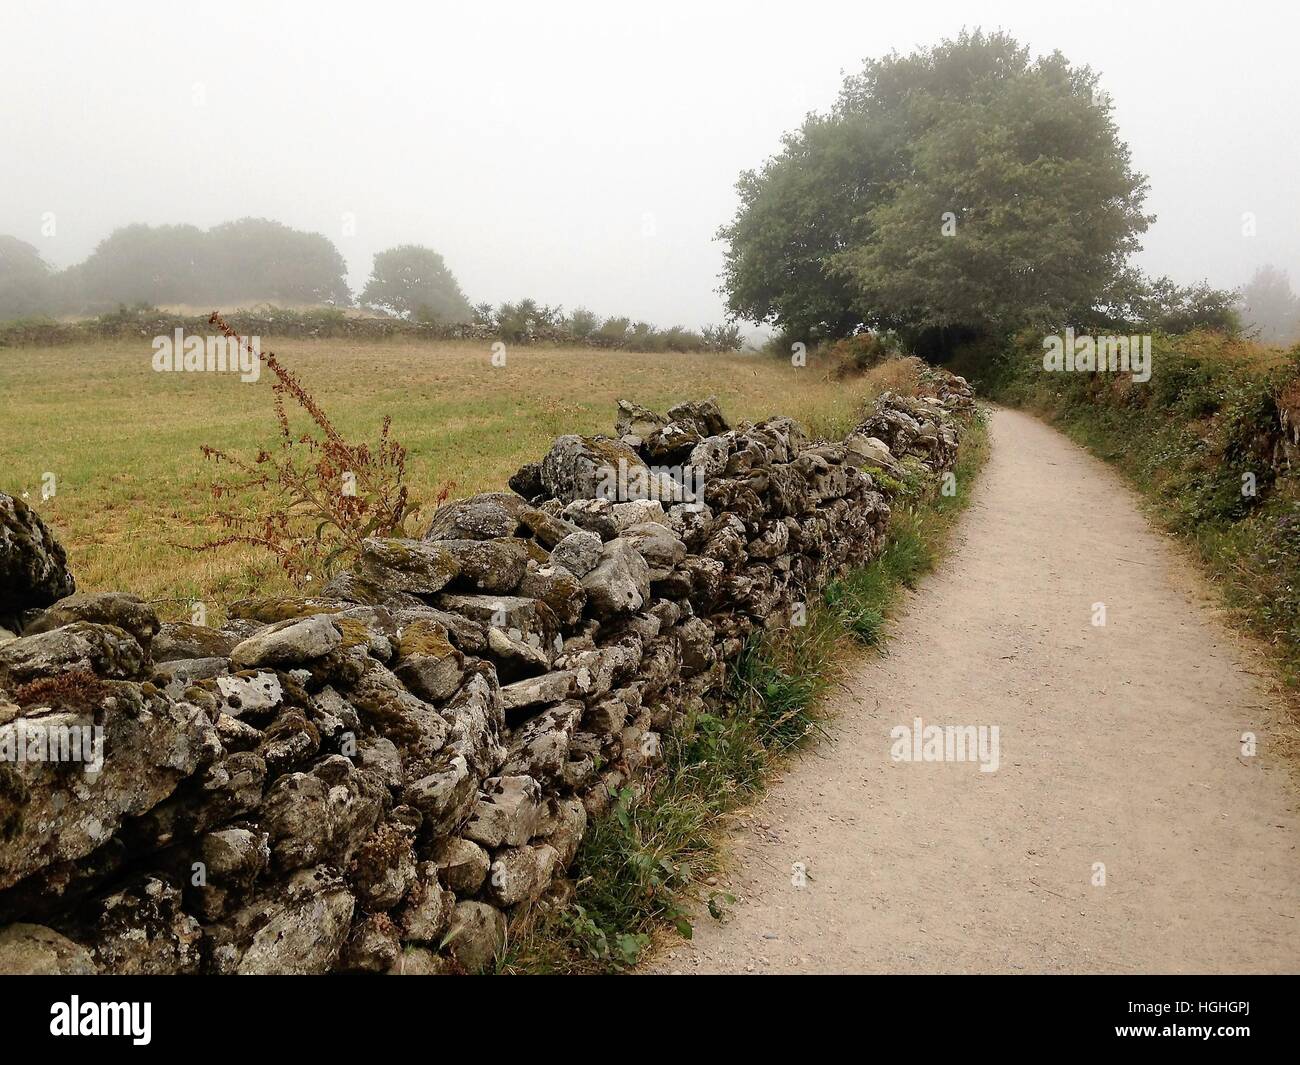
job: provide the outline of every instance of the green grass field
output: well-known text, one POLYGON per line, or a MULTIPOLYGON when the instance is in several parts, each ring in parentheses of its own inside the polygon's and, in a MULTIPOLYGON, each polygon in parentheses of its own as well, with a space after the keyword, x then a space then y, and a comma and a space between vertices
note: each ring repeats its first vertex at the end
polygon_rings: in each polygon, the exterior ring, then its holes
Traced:
MULTIPOLYGON (((220 605, 244 595, 282 590, 287 583, 272 560, 239 546, 201 555, 179 548, 217 535, 207 524, 213 507, 208 486, 219 471, 200 454, 204 443, 249 457, 276 442, 269 372, 254 384, 241 383, 236 374, 154 372, 150 337, 93 346, 0 349, 0 491, 29 497, 66 547, 81 590, 127 590, 157 601, 163 616, 185 616, 193 599, 208 603, 211 618, 220 617, 220 605), (42 502, 42 479, 54 474, 56 495, 42 502)), ((682 400, 716 394, 731 420, 789 413, 815 433, 843 434, 872 388, 871 379, 838 380, 813 362, 800 369, 766 355, 649 354, 540 347, 511 347, 505 367, 493 367, 487 345, 455 342, 289 340, 263 343, 293 369, 349 439, 375 440, 385 413, 393 418, 393 433, 410 451, 409 479, 414 497, 430 504, 442 487, 453 481, 452 496, 502 488, 517 467, 542 455, 555 435, 612 431, 616 400, 624 397, 660 411, 682 400)))

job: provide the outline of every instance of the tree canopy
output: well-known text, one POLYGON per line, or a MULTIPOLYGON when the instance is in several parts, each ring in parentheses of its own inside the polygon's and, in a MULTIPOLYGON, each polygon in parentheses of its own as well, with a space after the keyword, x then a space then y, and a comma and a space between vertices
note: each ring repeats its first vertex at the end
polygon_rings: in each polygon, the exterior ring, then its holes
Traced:
POLYGON ((52 299, 52 275, 50 269, 34 246, 13 236, 0 235, 0 318, 14 318, 46 312, 52 299))
POLYGON ((440 254, 425 246, 406 244, 375 253, 371 275, 361 295, 361 302, 403 317, 428 319, 446 322, 467 322, 472 320, 474 312, 455 278, 440 254))
POLYGON ((322 234, 298 230, 269 219, 244 218, 211 227, 206 236, 208 246, 205 264, 211 298, 220 301, 251 297, 268 300, 345 305, 352 301, 346 281, 346 262, 334 244, 322 234))
POLYGON ((1142 212, 1147 180, 1134 171, 1096 77, 1087 67, 1074 67, 1059 53, 1035 59, 1007 34, 974 31, 919 52, 867 61, 862 72, 847 79, 831 114, 810 116, 761 169, 740 175, 740 209, 719 234, 728 244, 722 284, 732 315, 774 324, 793 337, 813 340, 846 335, 864 326, 921 334, 928 330, 985 332, 1062 319, 1077 308, 1089 306, 1112 284, 1152 219, 1142 212))
MULTIPOLYGON (((132 224, 118 228, 101 241, 84 261, 53 276, 40 290, 40 304, 18 313, 100 310, 121 304, 211 304, 239 300, 345 304, 351 303, 344 258, 328 238, 265 219, 247 218, 211 227, 207 232, 197 226, 132 224)), ((30 254, 11 253, 26 277, 34 277, 30 254)), ((4 242, 36 251, 14 238, 0 238, 4 242)), ((8 268, 0 261, 0 274, 8 268)))
POLYGON ((1259 339, 1267 343, 1290 344, 1300 340, 1300 299, 1292 289, 1287 272, 1271 265, 1266 265, 1259 268, 1241 292, 1242 316, 1246 324, 1258 330, 1259 339))

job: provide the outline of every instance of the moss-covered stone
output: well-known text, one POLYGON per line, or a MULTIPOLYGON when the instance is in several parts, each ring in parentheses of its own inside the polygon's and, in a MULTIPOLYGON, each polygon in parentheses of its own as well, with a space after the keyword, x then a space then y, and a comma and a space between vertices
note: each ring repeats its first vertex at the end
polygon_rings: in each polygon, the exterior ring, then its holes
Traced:
POLYGON ((21 499, 0 492, 0 617, 17 614, 23 610, 47 606, 75 592, 75 582, 67 564, 66 552, 40 517, 21 499))

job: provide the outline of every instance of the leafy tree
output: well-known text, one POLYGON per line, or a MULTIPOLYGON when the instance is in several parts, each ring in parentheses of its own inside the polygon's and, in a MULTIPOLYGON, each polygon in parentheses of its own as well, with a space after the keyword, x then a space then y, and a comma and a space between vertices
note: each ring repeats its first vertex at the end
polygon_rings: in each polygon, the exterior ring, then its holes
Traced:
POLYGON ((701 336, 705 349, 709 351, 726 353, 740 350, 744 344, 739 325, 733 323, 714 326, 704 325, 701 330, 701 336))
POLYGON ((569 332, 579 339, 584 339, 599 327, 599 319, 597 315, 589 310, 579 307, 570 314, 565 324, 569 332))
POLYGON ((211 227, 204 239, 200 293, 193 299, 219 302, 251 298, 272 301, 350 305, 352 296, 346 282, 347 264, 333 243, 321 234, 298 230, 269 219, 245 218, 211 227))
POLYGON ((912 341, 937 332, 956 338, 1008 330, 1030 322, 1057 322, 1073 308, 1091 303, 1115 279, 1151 219, 1142 212, 1146 179, 1133 171, 1106 101, 1096 93, 1097 77, 1087 67, 1073 68, 1059 52, 1036 60, 1007 34, 974 31, 916 53, 868 61, 861 74, 848 78, 831 114, 808 119, 761 172, 741 175, 739 214, 719 235, 730 243, 722 284, 732 315, 773 323, 798 339, 848 335, 862 327, 897 329, 912 341))
POLYGON ((835 116, 810 116, 801 129, 784 137, 784 152, 768 160, 759 171, 744 171, 737 184, 741 205, 733 221, 719 231, 719 239, 728 242, 722 286, 732 316, 758 322, 772 322, 794 337, 813 340, 850 334, 869 314, 850 278, 830 266, 835 255, 864 241, 867 231, 862 215, 866 204, 879 195, 878 180, 886 165, 865 124, 835 116))
POLYGON ((447 322, 468 322, 474 320, 476 315, 440 254, 426 247, 409 244, 392 248, 375 254, 371 275, 361 295, 361 302, 404 317, 421 316, 447 322))
POLYGON ((524 340, 535 324, 536 302, 529 298, 525 298, 516 303, 503 302, 495 313, 493 323, 501 339, 510 342, 520 342, 524 340))
POLYGON ((624 343, 628 338, 628 330, 631 323, 629 318, 614 316, 606 319, 596 332, 596 336, 604 343, 610 346, 617 346, 624 343))
POLYGON ((1149 278, 1140 271, 1131 267, 1120 271, 1091 307, 1079 308, 1065 319, 1069 322, 1088 329, 1111 331, 1156 331, 1174 334, 1197 329, 1209 329, 1232 334, 1240 331, 1239 295, 1236 291, 1217 289, 1204 282, 1189 286, 1181 286, 1168 277, 1149 278))
POLYGON ((1233 291, 1217 289, 1204 281, 1190 286, 1179 286, 1166 276, 1150 281, 1148 289, 1138 302, 1144 313, 1141 321, 1150 329, 1172 334, 1183 333, 1196 329, 1212 329, 1226 334, 1240 331, 1239 294, 1233 291))
POLYGON ((117 229, 102 241, 85 261, 67 272, 66 285, 70 299, 89 308, 120 304, 213 303, 238 300, 346 304, 352 299, 345 280, 346 264, 335 246, 324 235, 297 230, 272 220, 247 218, 214 226, 206 232, 194 226, 133 224, 117 229))
POLYGON ((51 270, 34 246, 13 236, 0 235, 0 318, 15 318, 53 311, 54 294, 51 270))
POLYGON ((1287 272, 1271 265, 1258 268, 1241 293, 1242 317, 1247 324, 1258 329, 1260 338, 1263 342, 1284 345, 1300 339, 1300 299, 1292 289, 1287 272))
POLYGON ((69 270, 69 287, 82 301, 91 306, 143 303, 189 302, 202 299, 203 258, 205 250, 203 230, 191 225, 168 225, 154 226, 139 223, 120 227, 100 242, 85 261, 69 270))

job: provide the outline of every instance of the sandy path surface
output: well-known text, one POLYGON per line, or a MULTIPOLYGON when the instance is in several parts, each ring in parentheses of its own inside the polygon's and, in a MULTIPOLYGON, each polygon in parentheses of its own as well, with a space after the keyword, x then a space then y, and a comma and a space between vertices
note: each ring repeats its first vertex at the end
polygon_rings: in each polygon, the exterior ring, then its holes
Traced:
POLYGON ((1215 616, 1212 597, 1173 547, 1144 521, 1131 494, 1112 471, 1039 422, 1019 412, 997 411, 991 421, 992 454, 941 571, 926 580, 894 624, 886 657, 863 660, 837 699, 830 735, 790 765, 763 801, 740 818, 729 846, 731 872, 719 887, 738 896, 725 923, 698 918, 694 942, 668 941, 647 969, 662 972, 1300 972, 1300 838, 1296 787, 1275 747, 1281 721, 1257 663, 1215 616), (998 725, 999 767, 984 773, 976 762, 892 760, 890 729, 923 725, 998 725), (1242 755, 1242 733, 1258 736, 1258 755, 1242 755), (1105 626, 1093 625, 1096 603, 1105 603, 1105 626))

